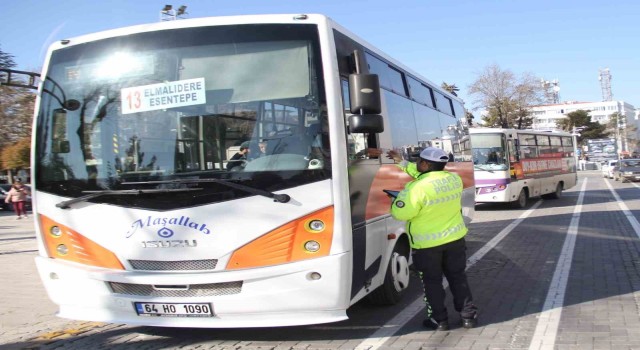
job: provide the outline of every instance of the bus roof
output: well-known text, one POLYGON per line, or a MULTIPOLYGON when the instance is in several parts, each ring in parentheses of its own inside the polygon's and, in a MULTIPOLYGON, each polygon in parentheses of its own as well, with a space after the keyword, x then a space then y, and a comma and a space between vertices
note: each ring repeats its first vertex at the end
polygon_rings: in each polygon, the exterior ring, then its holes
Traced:
POLYGON ((545 130, 523 129, 497 128, 469 128, 470 134, 487 134, 491 133, 518 134, 526 134, 547 135, 568 136, 572 136, 572 134, 568 132, 559 130, 545 130))
POLYGON ((426 82, 433 88, 454 100, 464 103, 461 98, 450 93, 431 81, 380 50, 368 42, 336 22, 329 17, 321 14, 263 14, 259 15, 246 15, 224 16, 194 18, 166 21, 116 28, 56 41, 49 46, 48 56, 55 50, 71 46, 108 38, 140 33, 185 28, 241 24, 295 24, 308 23, 326 27, 332 29, 336 29, 352 38, 379 56, 387 60, 411 75, 426 82))

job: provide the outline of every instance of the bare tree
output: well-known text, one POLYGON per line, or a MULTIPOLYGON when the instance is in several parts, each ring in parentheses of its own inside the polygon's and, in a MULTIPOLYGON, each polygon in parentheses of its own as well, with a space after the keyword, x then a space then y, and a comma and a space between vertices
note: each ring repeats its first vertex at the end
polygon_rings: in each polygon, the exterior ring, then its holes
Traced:
POLYGON ((526 73, 517 78, 510 70, 503 70, 498 66, 494 64, 485 68, 476 81, 469 86, 469 93, 477 98, 472 102, 475 106, 474 110, 485 109, 489 114, 483 119, 485 123, 491 126, 507 128, 512 127, 521 129, 530 127, 533 120, 530 114, 529 107, 541 102, 542 90, 537 80, 531 73, 526 73))
POLYGON ((519 129, 523 129, 531 126, 533 122, 530 109, 532 105, 540 104, 543 100, 543 91, 539 83, 539 79, 529 73, 525 73, 519 78, 514 90, 513 100, 515 125, 514 126, 519 129))
MULTIPOLYGON (((0 86, 0 126, 0 153, 14 153, 10 157, 22 157, 23 163, 28 164, 28 142, 18 142, 29 138, 31 134, 32 121, 35 99, 35 95, 27 89, 4 86, 0 86), (15 144, 19 149, 27 147, 27 151, 16 152, 15 144)), ((14 68, 16 64, 13 59, 13 56, 0 50, 0 68, 14 68)), ((10 164, 1 164, 0 168, 4 169, 14 167, 10 164)), ((6 161, 9 156, 3 156, 2 159, 6 161)), ((1 76, 0 79, 6 78, 1 76)))
POLYGON ((481 108, 490 109, 494 109, 500 127, 508 127, 507 114, 508 108, 505 104, 513 97, 514 93, 515 80, 514 75, 510 70, 502 70, 498 65, 494 64, 485 68, 476 81, 469 86, 469 93, 478 97, 472 102, 476 106, 474 110, 481 108))

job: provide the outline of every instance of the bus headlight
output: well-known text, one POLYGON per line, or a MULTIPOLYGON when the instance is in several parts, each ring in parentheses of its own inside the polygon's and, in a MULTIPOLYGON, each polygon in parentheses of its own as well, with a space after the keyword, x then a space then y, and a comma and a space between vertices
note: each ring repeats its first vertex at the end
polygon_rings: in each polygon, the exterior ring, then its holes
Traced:
POLYGON ((68 249, 66 245, 62 244, 61 244, 56 247, 56 251, 59 255, 63 255, 63 256, 68 254, 68 249))
POLYGON ((226 269, 240 269, 275 265, 328 256, 331 250, 334 227, 334 206, 329 206, 287 223, 257 238, 234 251, 227 264, 226 269))
POLYGON ((118 270, 124 270, 124 267, 114 253, 71 228, 55 221, 43 215, 39 215, 40 226, 42 227, 42 237, 48 256, 54 259, 60 259, 86 265, 118 270))
POLYGON ((313 231, 319 232, 323 230, 324 230, 325 226, 324 222, 323 222, 320 220, 311 220, 313 221, 309 222, 309 229, 311 229, 313 231))
POLYGON ((62 233, 62 230, 57 226, 52 226, 50 229, 50 234, 55 237, 60 237, 62 233))
POLYGON ((310 252, 317 252, 320 248, 320 244, 316 241, 310 240, 312 241, 307 241, 304 245, 305 249, 310 252))

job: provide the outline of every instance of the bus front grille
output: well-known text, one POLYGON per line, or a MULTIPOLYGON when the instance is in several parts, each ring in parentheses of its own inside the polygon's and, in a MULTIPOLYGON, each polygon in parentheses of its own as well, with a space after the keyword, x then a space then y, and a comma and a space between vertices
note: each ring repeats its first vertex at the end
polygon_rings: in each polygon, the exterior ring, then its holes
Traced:
POLYGON ((175 286, 151 285, 109 282, 110 287, 114 293, 139 296, 162 297, 192 297, 215 296, 221 296, 237 294, 241 292, 243 281, 235 281, 233 282, 202 284, 194 284, 181 286, 178 288, 175 286))
POLYGON ((157 271, 191 271, 214 270, 217 264, 217 259, 207 259, 203 260, 195 260, 173 261, 136 260, 128 260, 134 270, 157 271))

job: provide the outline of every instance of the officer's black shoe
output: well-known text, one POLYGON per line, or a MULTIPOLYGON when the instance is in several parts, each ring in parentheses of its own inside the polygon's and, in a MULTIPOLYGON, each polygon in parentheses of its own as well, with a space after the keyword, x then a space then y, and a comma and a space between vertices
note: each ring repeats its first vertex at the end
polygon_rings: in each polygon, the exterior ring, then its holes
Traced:
POLYGON ((436 321, 436 320, 432 318, 428 318, 424 320, 423 321, 423 326, 430 329, 444 331, 449 330, 449 325, 448 320, 440 321, 436 321))
POLYGON ((463 328, 469 329, 474 328, 477 326, 477 314, 470 318, 462 318, 462 324, 463 328))

